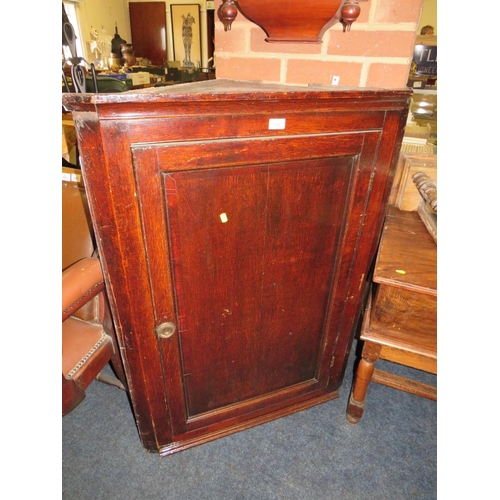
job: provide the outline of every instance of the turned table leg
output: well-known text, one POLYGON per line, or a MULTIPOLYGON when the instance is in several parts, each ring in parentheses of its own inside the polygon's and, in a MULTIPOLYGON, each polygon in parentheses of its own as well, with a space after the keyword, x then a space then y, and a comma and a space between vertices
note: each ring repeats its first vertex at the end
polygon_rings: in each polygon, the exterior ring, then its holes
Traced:
POLYGON ((366 394, 374 372, 376 362, 379 358, 381 347, 382 346, 368 342, 365 342, 362 353, 362 357, 357 368, 354 382, 347 409, 347 419, 350 423, 355 424, 359 422, 364 412, 366 394))

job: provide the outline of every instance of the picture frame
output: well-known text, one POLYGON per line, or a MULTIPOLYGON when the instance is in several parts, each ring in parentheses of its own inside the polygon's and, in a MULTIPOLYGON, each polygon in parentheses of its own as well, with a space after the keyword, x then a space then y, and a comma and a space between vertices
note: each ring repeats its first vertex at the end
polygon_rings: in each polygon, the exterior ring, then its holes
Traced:
POLYGON ((201 50, 200 4, 170 4, 171 15, 174 61, 180 61, 182 68, 189 69, 200 68, 202 59, 201 50))

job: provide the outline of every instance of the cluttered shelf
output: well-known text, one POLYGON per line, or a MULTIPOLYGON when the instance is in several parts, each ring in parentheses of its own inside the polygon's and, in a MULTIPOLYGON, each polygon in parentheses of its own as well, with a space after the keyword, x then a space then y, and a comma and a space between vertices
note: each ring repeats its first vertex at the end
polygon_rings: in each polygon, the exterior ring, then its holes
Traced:
MULTIPOLYGON (((131 30, 135 44, 129 43, 119 35, 116 20, 114 38, 103 29, 91 29, 91 38, 86 51, 78 41, 81 35, 74 30, 77 25, 77 14, 71 6, 63 4, 62 9, 62 91, 67 93, 74 92, 107 93, 138 89, 154 86, 174 85, 190 82, 215 79, 215 58, 213 54, 213 36, 208 29, 207 40, 211 40, 202 56, 200 34, 190 26, 196 20, 198 26, 201 21, 199 11, 194 18, 188 14, 189 23, 183 21, 185 12, 175 9, 177 23, 173 27, 181 29, 183 34, 182 43, 177 44, 179 50, 167 53, 165 39, 166 31, 165 6, 154 2, 140 3, 133 2, 130 6, 130 18, 131 30)), ((207 27, 214 14, 212 10, 206 13, 207 27)))
POLYGON ((410 121, 407 125, 405 137, 413 138, 417 138, 426 145, 437 146, 437 37, 432 26, 425 26, 416 40, 413 57, 410 69, 407 86, 414 90, 409 117, 410 121))
MULTIPOLYGON (((117 70, 112 70, 96 71, 96 79, 99 92, 118 92, 156 86, 173 85, 191 82, 215 79, 215 68, 181 68, 173 61, 169 66, 165 67, 149 66, 134 66, 117 70)), ((63 91, 72 91, 73 85, 69 66, 65 68, 63 81, 62 83, 63 91)), ((95 92, 95 88, 94 81, 89 71, 86 76, 86 89, 90 92, 95 92)))
POLYGON ((412 98, 411 111, 414 123, 420 126, 425 127, 429 130, 428 141, 437 147, 437 95, 437 86, 434 88, 414 89, 414 93, 412 98))

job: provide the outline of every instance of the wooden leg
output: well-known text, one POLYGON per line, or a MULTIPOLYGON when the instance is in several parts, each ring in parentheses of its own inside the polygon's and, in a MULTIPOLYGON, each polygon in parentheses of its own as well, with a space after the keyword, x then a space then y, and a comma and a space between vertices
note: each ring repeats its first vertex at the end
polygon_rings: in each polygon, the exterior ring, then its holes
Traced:
POLYGON ((96 378, 102 382, 118 387, 126 391, 128 390, 127 382, 116 336, 116 334, 112 320, 108 300, 107 302, 107 297, 104 296, 105 303, 103 305, 103 315, 102 323, 105 330, 112 339, 114 347, 114 353, 110 360, 110 364, 114 373, 118 379, 114 379, 113 377, 100 373, 96 378))
POLYGON ((362 358, 359 363, 356 373, 352 391, 350 397, 347 410, 347 421, 355 425, 363 416, 367 391, 372 378, 376 362, 379 358, 381 346, 367 342, 365 342, 362 353, 362 358))

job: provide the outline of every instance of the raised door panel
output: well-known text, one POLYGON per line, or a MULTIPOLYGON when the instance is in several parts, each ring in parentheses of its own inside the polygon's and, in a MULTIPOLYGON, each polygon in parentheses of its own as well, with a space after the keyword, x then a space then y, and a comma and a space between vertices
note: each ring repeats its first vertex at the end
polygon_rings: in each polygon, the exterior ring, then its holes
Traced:
POLYGON ((233 425, 237 421, 270 409, 276 410, 337 389, 330 377, 332 355, 341 318, 337 304, 344 301, 349 280, 339 279, 342 270, 350 268, 362 222, 361 217, 350 218, 350 214, 362 214, 367 201, 379 132, 308 137, 243 139, 133 146, 134 167, 143 222, 157 325, 167 320, 176 324, 176 335, 160 341, 168 398, 167 402, 174 440, 188 439, 207 426, 233 425))
POLYGON ((193 171, 167 174, 165 178, 174 284, 176 295, 187 409, 189 418, 305 382, 316 383, 321 340, 329 293, 330 278, 346 203, 352 159, 295 162, 228 169, 193 171), (339 211, 330 210, 336 204, 339 211))

